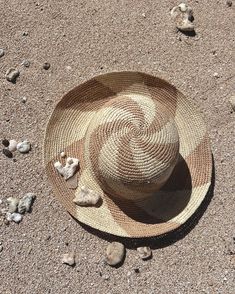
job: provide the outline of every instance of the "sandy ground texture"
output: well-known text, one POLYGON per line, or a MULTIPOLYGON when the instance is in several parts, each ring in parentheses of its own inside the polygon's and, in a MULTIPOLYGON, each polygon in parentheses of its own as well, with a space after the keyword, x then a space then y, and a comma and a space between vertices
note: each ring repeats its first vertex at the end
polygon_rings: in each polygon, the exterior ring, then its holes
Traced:
POLYGON ((37 196, 32 212, 26 216, 20 224, 0 225, 0 241, 3 249, 0 255, 0 294, 91 293, 158 293, 162 294, 189 293, 219 293, 234 294, 235 258, 228 249, 235 236, 235 198, 234 194, 235 162, 235 113, 230 110, 229 99, 234 93, 234 77, 232 49, 234 50, 234 6, 228 7, 225 0, 209 0, 187 1, 194 9, 196 37, 188 37, 177 31, 170 17, 170 9, 181 1, 92 0, 88 1, 42 0, 34 1, 0 0, 0 48, 5 49, 5 55, 0 58, 0 137, 19 140, 25 138, 29 139, 32 144, 32 151, 28 154, 15 153, 16 162, 0 154, 1 199, 13 196, 20 197, 27 192, 34 192, 37 196), (80 83, 98 74, 118 70, 138 70, 165 78, 198 103, 207 125, 211 140, 215 164, 215 177, 214 190, 197 220, 195 224, 184 232, 179 232, 172 236, 151 242, 153 249, 153 259, 144 262, 137 257, 134 242, 127 242, 128 248, 124 264, 118 268, 112 268, 102 263, 105 248, 112 238, 103 238, 74 221, 54 197, 42 166, 42 147, 46 124, 55 106, 64 94, 80 83), (75 249, 77 257, 77 264, 74 268, 61 264, 61 255, 75 249), (6 71, 12 67, 20 68, 20 76, 15 84, 8 82, 5 78, 6 71), (20 66, 21 62, 26 59, 31 63, 29 68, 20 66), (50 70, 45 70, 41 67, 45 61, 51 64, 50 70), (26 103, 21 103, 24 95, 27 99, 26 103))

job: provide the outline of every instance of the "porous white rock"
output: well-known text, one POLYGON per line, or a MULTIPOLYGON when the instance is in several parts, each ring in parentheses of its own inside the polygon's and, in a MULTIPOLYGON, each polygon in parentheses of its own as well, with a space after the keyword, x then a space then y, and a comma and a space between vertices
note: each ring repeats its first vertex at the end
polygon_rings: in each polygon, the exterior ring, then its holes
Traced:
POLYGON ((9 141, 9 146, 8 147, 9 151, 13 152, 17 150, 17 141, 13 139, 9 141))
POLYGON ((182 31, 188 32, 190 31, 194 31, 194 24, 192 23, 193 15, 193 11, 191 7, 184 3, 182 3, 177 6, 173 7, 173 8, 171 11, 171 16, 174 20, 177 28, 182 31))
POLYGON ((19 200, 18 208, 18 212, 22 214, 26 213, 24 212, 29 212, 33 203, 34 199, 36 198, 35 194, 31 193, 27 193, 23 198, 19 200))
POLYGON ((8 204, 8 212, 13 213, 17 211, 19 202, 19 199, 14 197, 8 197, 10 198, 6 198, 8 199, 6 200, 8 204))
POLYGON ((109 265, 114 266, 119 264, 123 261, 125 253, 125 248, 123 244, 118 242, 111 242, 107 247, 106 252, 106 256, 105 260, 109 265))
POLYGON ((66 264, 71 266, 75 265, 75 256, 74 252, 69 253, 63 254, 62 259, 63 260, 61 260, 63 264, 66 264))
POLYGON ((78 167, 79 161, 78 159, 74 158, 72 158, 68 157, 66 161, 66 165, 64 166, 58 161, 54 163, 54 166, 57 170, 64 178, 66 180, 72 177, 76 172, 78 167))
POLYGON ((73 202, 80 206, 95 206, 101 198, 100 194, 95 191, 91 190, 84 186, 82 186, 79 192, 78 192, 73 200, 73 202))
POLYGON ((28 140, 24 140, 24 141, 18 143, 17 146, 17 150, 22 153, 28 153, 30 151, 31 147, 31 145, 29 141, 28 140))

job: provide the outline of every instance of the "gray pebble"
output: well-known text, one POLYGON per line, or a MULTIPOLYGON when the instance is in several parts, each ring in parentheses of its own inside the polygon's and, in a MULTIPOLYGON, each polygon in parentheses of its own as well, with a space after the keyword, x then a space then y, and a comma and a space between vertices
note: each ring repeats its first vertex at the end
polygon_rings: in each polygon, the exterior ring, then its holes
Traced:
POLYGON ((9 158, 12 158, 13 156, 12 152, 9 150, 5 148, 2 150, 2 151, 5 156, 9 158))
POLYGON ((50 63, 46 62, 43 64, 43 69, 48 70, 50 67, 50 63))
POLYGON ((20 200, 18 206, 18 212, 22 214, 26 213, 24 212, 29 212, 33 203, 33 202, 36 197, 33 193, 28 193, 21 199, 20 200))
POLYGON ((23 217, 20 213, 15 213, 15 212, 13 213, 8 213, 6 214, 7 220, 7 221, 11 222, 9 221, 14 221, 16 223, 22 222, 21 221, 23 217))
POLYGON ((5 76, 7 80, 7 81, 15 83, 13 82, 15 82, 17 78, 20 74, 19 70, 13 68, 9 68, 11 69, 8 69, 5 76))
POLYGON ((25 140, 17 144, 17 150, 22 153, 28 153, 30 151, 31 147, 31 145, 29 141, 25 140))
POLYGON ((3 49, 1 47, 0 49, 0 57, 4 56, 5 53, 3 49))
POLYGON ((12 213, 16 212, 18 207, 19 201, 19 199, 14 197, 10 197, 8 198, 7 199, 8 206, 8 210, 11 214, 12 213))

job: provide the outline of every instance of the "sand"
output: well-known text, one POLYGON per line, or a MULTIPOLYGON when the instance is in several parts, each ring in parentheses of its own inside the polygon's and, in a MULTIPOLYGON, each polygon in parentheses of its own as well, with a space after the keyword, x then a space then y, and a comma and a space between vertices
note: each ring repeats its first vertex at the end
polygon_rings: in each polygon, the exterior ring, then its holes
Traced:
POLYGON ((218 293, 233 294, 234 288, 235 255, 228 255, 227 246, 233 241, 235 224, 234 212, 235 208, 234 184, 235 170, 235 113, 230 110, 229 99, 234 93, 234 64, 232 60, 232 48, 234 48, 234 35, 232 29, 234 22, 234 6, 228 7, 225 0, 215 1, 187 1, 194 9, 197 36, 188 37, 176 31, 170 16, 170 9, 181 1, 133 1, 106 1, 102 0, 84 1, 41 1, 0 1, 0 48, 4 48, 5 54, 0 60, 0 137, 19 140, 26 138, 32 143, 32 151, 28 154, 15 153, 16 162, 0 154, 1 199, 13 196, 21 197, 27 192, 34 192, 37 196, 32 213, 26 215, 21 223, 0 226, 0 239, 3 249, 0 255, 0 293, 6 294, 87 293, 158 293, 162 294, 189 293, 218 293), (139 260, 135 249, 136 242, 126 242, 128 248, 124 264, 118 269, 103 265, 102 261, 106 246, 114 238, 105 236, 82 226, 72 219, 54 197, 42 166, 42 147, 46 124, 56 104, 66 92, 80 83, 96 75, 115 70, 138 70, 163 77, 176 86, 185 94, 197 102, 208 127, 215 164, 215 179, 212 193, 205 203, 193 225, 183 231, 159 240, 150 241, 153 248, 153 258, 148 261, 139 260), (70 267, 61 263, 61 255, 75 250, 77 257, 77 266, 70 267), (4 77, 9 67, 16 67, 20 69, 20 76, 15 85, 9 82, 4 77), (18 65, 25 59, 30 61, 30 68, 25 68, 18 65), (43 62, 48 62, 52 65, 49 70, 43 69, 43 62), (26 103, 21 103, 24 95, 27 99, 26 103), (218 77, 213 76, 217 71, 218 77))

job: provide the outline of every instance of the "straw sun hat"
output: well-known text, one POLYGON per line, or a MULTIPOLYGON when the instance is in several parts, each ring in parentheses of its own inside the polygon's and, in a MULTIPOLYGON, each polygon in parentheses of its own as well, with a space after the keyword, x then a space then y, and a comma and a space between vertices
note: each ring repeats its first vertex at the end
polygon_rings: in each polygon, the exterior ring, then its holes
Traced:
POLYGON ((98 76, 78 86, 66 94, 58 104, 50 117, 46 132, 44 146, 44 161, 49 179, 52 184, 56 196, 69 213, 79 221, 99 230, 115 235, 126 237, 147 237, 160 235, 175 229, 187 221, 197 209, 206 195, 211 183, 212 159, 209 140, 203 120, 192 102, 174 87, 162 79, 138 72, 115 72, 98 76), (54 167, 55 162, 61 159, 59 153, 63 150, 70 157, 78 158, 80 162, 78 173, 78 185, 77 189, 72 189, 54 167), (80 207, 72 201, 83 185, 99 193, 103 202, 98 207, 80 207))

